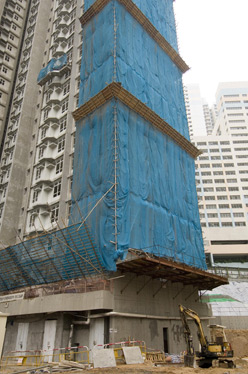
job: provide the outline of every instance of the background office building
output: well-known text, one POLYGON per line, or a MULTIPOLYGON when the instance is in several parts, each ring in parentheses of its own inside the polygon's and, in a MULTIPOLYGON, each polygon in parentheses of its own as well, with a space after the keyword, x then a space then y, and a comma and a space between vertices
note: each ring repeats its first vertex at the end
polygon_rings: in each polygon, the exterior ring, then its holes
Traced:
POLYGON ((203 152, 196 162, 196 180, 202 229, 205 239, 205 250, 212 255, 216 262, 244 262, 243 266, 247 266, 248 244, 248 123, 248 82, 237 82, 233 83, 219 83, 216 95, 216 105, 218 113, 211 136, 194 137, 194 142, 203 152))

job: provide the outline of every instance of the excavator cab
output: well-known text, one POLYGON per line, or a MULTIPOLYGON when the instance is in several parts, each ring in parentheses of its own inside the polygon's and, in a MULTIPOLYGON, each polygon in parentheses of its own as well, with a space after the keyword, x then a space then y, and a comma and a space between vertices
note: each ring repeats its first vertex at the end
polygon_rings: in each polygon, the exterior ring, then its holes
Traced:
POLYGON ((211 350, 211 347, 217 347, 215 348, 219 353, 220 351, 223 356, 232 357, 233 357, 233 351, 231 345, 227 340, 225 332, 226 327, 221 325, 209 325, 211 341, 209 345, 209 350, 211 350))

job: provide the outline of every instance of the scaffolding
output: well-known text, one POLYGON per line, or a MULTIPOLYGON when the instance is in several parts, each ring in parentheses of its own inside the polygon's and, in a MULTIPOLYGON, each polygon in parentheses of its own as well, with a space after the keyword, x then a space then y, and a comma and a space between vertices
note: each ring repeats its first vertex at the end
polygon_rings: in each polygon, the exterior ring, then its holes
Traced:
POLYGON ((0 292, 9 291, 17 288, 28 287, 36 285, 46 284, 78 278, 90 279, 94 276, 103 276, 104 272, 102 257, 90 234, 87 224, 84 221, 83 225, 79 223, 44 235, 37 235, 36 237, 26 241, 22 241, 18 244, 2 249, 0 259, 0 292))

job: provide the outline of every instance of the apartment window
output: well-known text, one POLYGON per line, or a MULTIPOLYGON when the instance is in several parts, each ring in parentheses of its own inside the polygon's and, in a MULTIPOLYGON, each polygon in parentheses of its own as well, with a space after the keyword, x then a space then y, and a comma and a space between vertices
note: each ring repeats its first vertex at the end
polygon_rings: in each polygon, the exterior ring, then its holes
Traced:
POLYGON ((248 170, 241 170, 240 169, 239 174, 247 174, 248 172, 248 170))
POLYGON ((214 153, 219 152, 219 149, 217 148, 215 149, 210 149, 210 153, 214 153))
POLYGON ((201 181, 203 182, 201 183, 206 184, 212 183, 214 182, 210 179, 205 179, 201 181))
POLYGON ((210 176, 211 174, 211 172, 201 172, 201 175, 204 176, 210 176))
POLYGON ((223 171, 215 171, 214 170, 213 175, 223 175, 223 171))
POLYGON ((208 160, 210 158, 207 156, 202 156, 198 158, 200 159, 198 160, 208 160))
POLYGON ((228 187, 228 190, 231 191, 239 191, 239 188, 237 187, 228 187))
POLYGON ((59 125, 60 123, 60 132, 64 131, 66 129, 67 125, 67 118, 66 116, 61 119, 60 120, 59 125))
POLYGON ((209 213, 207 214, 208 218, 217 218, 218 216, 218 214, 216 213, 209 213))
POLYGON ((223 160, 231 160, 232 158, 232 156, 225 156, 227 155, 223 156, 223 160))
POLYGON ((197 146, 205 146, 208 144, 205 142, 199 142, 198 141, 197 146))
POLYGON ((15 35, 11 34, 9 36, 12 41, 14 40, 14 36, 15 35))
POLYGON ((16 25, 14 24, 12 24, 12 29, 15 30, 16 30, 16 25))
POLYGON ((62 103, 62 113, 63 113, 68 110, 68 98, 66 101, 65 99, 62 103))
POLYGON ((229 209, 229 204, 219 204, 219 208, 222 209, 229 209))
POLYGON ((216 187, 216 191, 219 192, 220 192, 223 191, 221 192, 226 191, 226 187, 216 187))
POLYGON ((235 226, 246 226, 246 223, 244 222, 235 222, 235 226))
POLYGON ((234 148, 235 151, 248 151, 248 148, 234 148))
POLYGON ((241 182, 248 182, 248 178, 241 178, 241 182))
POLYGON ((65 95, 69 93, 70 89, 70 81, 69 81, 65 83, 63 87, 63 95, 65 95))
POLYGON ((223 145, 229 145, 231 143, 228 141, 221 141, 220 144, 223 145))
POLYGON ((14 19, 18 21, 19 19, 19 18, 15 13, 14 18, 14 19))
POLYGON ((215 196, 205 196, 205 200, 215 200, 215 196))
POLYGON ((40 147, 39 149, 38 158, 41 159, 43 157, 44 153, 44 147, 40 147))
POLYGON ((225 171, 225 174, 228 175, 235 175, 236 174, 235 171, 225 171))
POLYGON ((210 227, 219 227, 219 222, 211 222, 207 225, 210 227))
POLYGON ((210 168, 210 164, 203 164, 202 163, 201 168, 210 168))
POLYGON ((248 163, 246 162, 244 163, 238 163, 238 166, 248 166, 248 163))
POLYGON ((204 192, 213 192, 214 190, 214 188, 212 187, 206 187, 202 190, 204 190, 204 192))
POLYGON ((33 192, 33 196, 32 200, 33 204, 35 202, 37 202, 39 193, 37 190, 34 190, 33 192))
POLYGON ((234 167, 234 164, 232 163, 224 163, 224 167, 234 167))
POLYGON ((16 5, 17 12, 18 11, 22 10, 21 9, 20 6, 16 5))
POLYGON ((8 50, 11 51, 12 51, 12 46, 8 44, 7 47, 8 50))
POLYGON ((72 35, 68 40, 68 48, 70 48, 73 44, 74 37, 72 35))
POLYGON ((206 209, 216 209, 216 205, 214 204, 208 204, 207 206, 206 204, 206 209))
POLYGON ((7 55, 5 55, 5 61, 9 62, 10 61, 10 57, 7 55))
POLYGON ((242 208, 242 204, 231 204, 231 207, 234 208, 242 208))
POLYGON ((244 217, 244 213, 240 213, 242 212, 238 213, 233 213, 233 216, 236 217, 244 217))
POLYGON ((44 109, 44 120, 46 120, 48 118, 49 110, 50 109, 46 109, 45 111, 44 109))
POLYGON ((231 195, 230 198, 232 200, 240 200, 240 196, 238 195, 231 195))
POLYGON ((219 160, 222 158, 219 156, 211 156, 211 160, 219 160))
POLYGON ((0 79, 0 83, 1 85, 5 85, 5 80, 1 78, 0 79))
POLYGON ((215 179, 215 181, 214 179, 215 183, 223 183, 226 181, 223 179, 215 179))
POLYGON ((206 227, 206 223, 204 222, 202 223, 201 224, 202 227, 206 227))
POLYGON ((36 170, 35 179, 38 180, 40 178, 41 174, 41 168, 37 168, 36 170))
POLYGON ((41 139, 44 139, 46 136, 47 131, 47 127, 43 127, 41 130, 41 139))
POLYGON ((62 172, 63 168, 63 158, 61 158, 57 160, 56 163, 56 174, 58 174, 62 172))
POLYGON ((55 182, 53 188, 53 197, 55 197, 60 196, 61 190, 61 180, 59 180, 55 182))
POLYGON ((232 223, 233 222, 222 222, 222 226, 225 227, 229 227, 233 226, 232 223))
POLYGON ((198 206, 199 210, 203 209, 203 205, 200 205, 198 206))
POLYGON ((242 187, 242 190, 248 190, 248 187, 242 187))
POLYGON ((55 204, 57 205, 53 205, 51 208, 51 223, 53 223, 57 221, 58 220, 59 212, 59 204, 55 204))
POLYGON ((35 218, 36 216, 33 212, 30 216, 29 223, 29 227, 33 227, 35 222, 35 218))
POLYGON ((220 213, 220 216, 223 218, 227 218, 231 217, 231 213, 220 213))
POLYGON ((230 183, 237 183, 237 179, 227 179, 227 182, 230 183))
POLYGON ((228 197, 224 195, 217 196, 217 199, 220 200, 227 200, 228 198, 228 197))
POLYGON ((8 70, 7 68, 3 66, 2 69, 2 70, 5 74, 9 71, 8 70))
POLYGON ((65 74, 65 79, 69 77, 71 73, 68 69, 65 74))
POLYGON ((60 139, 59 137, 58 144, 58 152, 60 152, 64 150, 65 144, 65 137, 61 137, 60 139))

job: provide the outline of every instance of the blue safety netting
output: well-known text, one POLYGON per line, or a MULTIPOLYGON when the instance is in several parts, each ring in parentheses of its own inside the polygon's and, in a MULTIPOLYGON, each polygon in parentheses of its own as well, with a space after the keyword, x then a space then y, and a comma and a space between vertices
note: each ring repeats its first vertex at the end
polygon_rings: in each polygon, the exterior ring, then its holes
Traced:
POLYGON ((56 59, 57 58, 52 58, 47 65, 47 66, 40 70, 37 80, 39 83, 44 77, 45 79, 46 75, 52 71, 57 71, 61 69, 67 64, 67 54, 63 54, 60 58, 56 59))
MULTIPOLYGON (((79 106, 86 102, 114 80, 114 73, 116 68, 116 80, 122 83, 122 86, 153 110, 184 136, 189 140, 182 81, 182 73, 155 41, 117 0, 111 2, 95 17, 85 25, 83 32, 83 54, 81 70, 81 82, 79 98, 79 106), (116 42, 116 65, 114 59, 114 11, 117 25, 116 42)), ((163 15, 164 5, 164 0, 156 11, 163 15)), ((158 1, 152 0, 150 4, 156 4, 158 1)), ((166 1, 167 5, 173 1, 166 1)), ((176 44, 176 35, 173 40, 176 44)), ((173 16, 170 11, 168 16, 173 16)), ((163 20, 166 24, 167 17, 163 20)))
MULTIPOLYGON (((205 263, 194 176, 194 160, 168 137, 123 104, 113 99, 86 118, 77 122, 77 134, 75 148, 73 187, 73 197, 77 199, 77 203, 84 217, 88 213, 109 189, 114 182, 114 155, 113 146, 115 118, 117 120, 118 146, 117 211, 114 211, 114 195, 112 189, 93 211, 87 220, 102 256, 107 269, 115 270, 114 260, 119 256, 123 259, 128 248, 142 249, 164 257, 173 257, 182 262, 205 269, 205 263), (117 218, 118 228, 118 252, 114 246, 114 225, 115 213, 117 218)), ((77 205, 73 203, 72 212, 73 219, 80 219, 80 215, 77 205)))
MULTIPOLYGON (((128 248, 141 249, 163 257, 173 258, 181 262, 201 268, 206 268, 196 192, 194 160, 172 140, 139 115, 117 100, 113 99, 77 123, 72 196, 77 202, 72 204, 72 218, 77 221, 80 217, 78 206, 85 217, 97 203, 87 220, 107 269, 115 270, 115 261, 119 258, 125 258, 128 248), (113 189, 97 204, 106 192, 113 186, 115 173, 115 163, 117 167, 117 206, 115 207, 115 197, 113 189), (115 225, 117 221, 118 240, 117 251, 115 245, 115 225), (115 160, 114 152, 115 148, 118 154, 115 160), (115 144, 115 131, 118 139, 115 144)), ((83 50, 79 104, 83 104, 116 79, 127 90, 153 110, 189 140, 181 72, 167 55, 142 27, 117 0, 112 0, 94 17, 83 28, 83 50), (118 27, 114 36, 114 22, 118 27)), ((136 3, 170 41, 172 45, 176 45, 176 37, 172 7, 173 0, 162 1, 152 0, 137 1, 136 3), (159 21, 154 19, 160 14, 159 21), (167 26, 163 25, 162 18, 167 26), (152 9, 150 15, 148 9, 152 9)), ((86 9, 94 2, 86 1, 86 9)))

